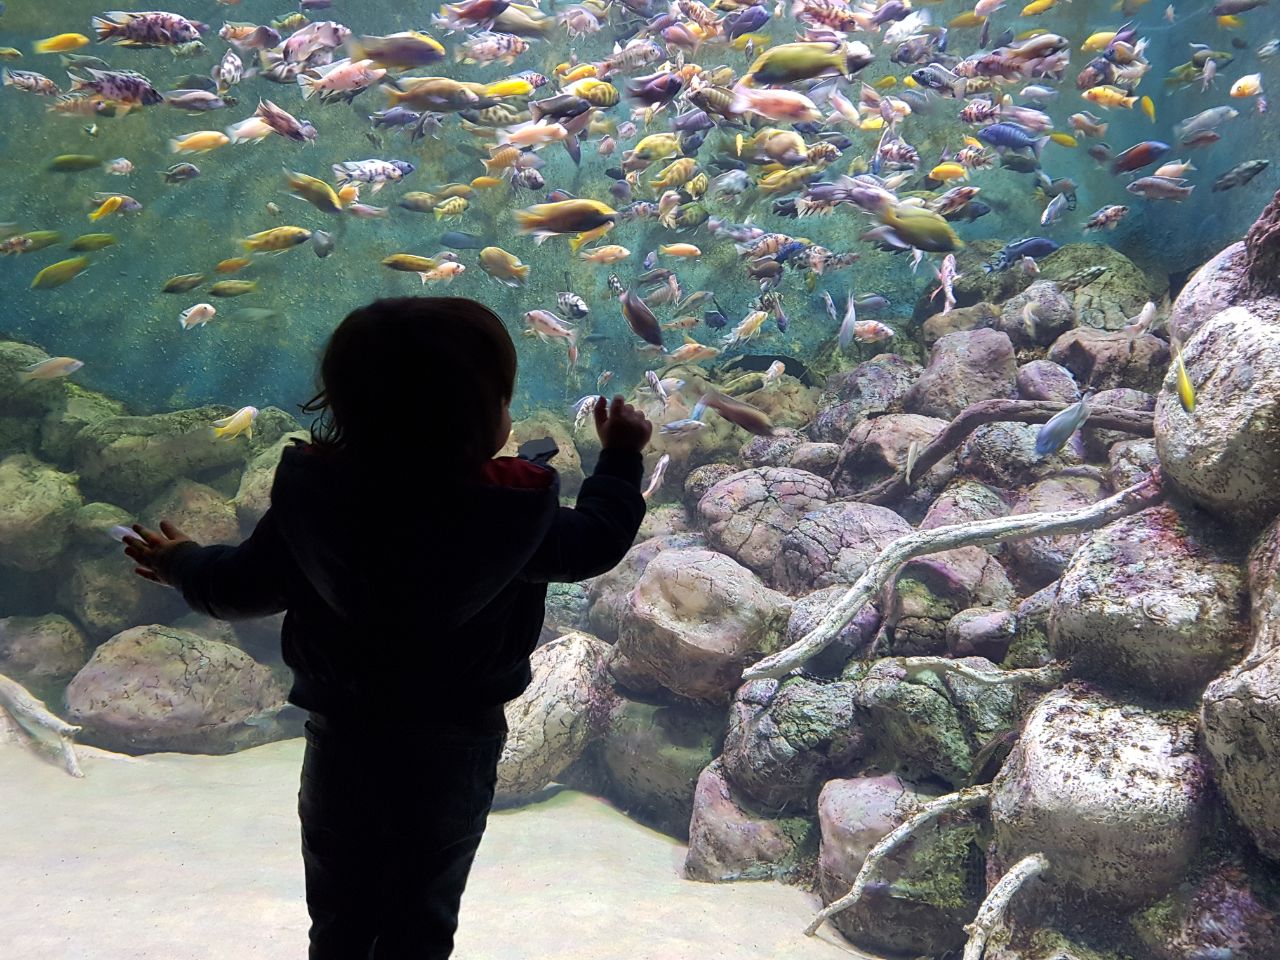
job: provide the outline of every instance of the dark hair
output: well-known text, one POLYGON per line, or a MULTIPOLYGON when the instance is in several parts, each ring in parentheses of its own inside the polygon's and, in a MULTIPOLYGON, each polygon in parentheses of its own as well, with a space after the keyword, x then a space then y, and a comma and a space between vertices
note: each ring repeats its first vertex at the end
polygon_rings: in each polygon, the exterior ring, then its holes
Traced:
POLYGON ((475 300, 455 297, 402 297, 381 299, 351 312, 331 334, 318 367, 318 393, 300 409, 318 416, 312 427, 313 443, 322 450, 379 457, 406 443, 426 442, 433 462, 459 470, 476 469, 492 454, 504 404, 512 399, 518 363, 514 345, 499 316, 475 300), (429 419, 422 415, 424 407, 433 410, 429 419))

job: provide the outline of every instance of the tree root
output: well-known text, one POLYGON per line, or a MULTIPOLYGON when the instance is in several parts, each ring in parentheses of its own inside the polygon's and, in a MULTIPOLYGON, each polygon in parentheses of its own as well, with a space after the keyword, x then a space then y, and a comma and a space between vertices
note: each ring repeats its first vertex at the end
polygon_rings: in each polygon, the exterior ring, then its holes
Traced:
POLYGON ((901 566, 914 557, 969 546, 979 546, 1027 537, 1072 534, 1099 528, 1158 502, 1163 496, 1160 478, 1158 471, 1132 486, 1094 504, 1076 510, 1033 513, 975 521, 915 531, 900 538, 883 549, 854 585, 836 601, 813 629, 794 644, 759 661, 742 673, 743 681, 782 677, 827 647, 870 599, 889 583, 901 566))
POLYGON ((963 953, 963 960, 981 960, 991 933, 1002 921, 1005 912, 1014 894, 1029 880, 1049 870, 1049 862, 1042 853, 1033 853, 1022 859, 1000 878, 981 904, 975 920, 963 928, 969 937, 963 953))
POLYGON ((81 727, 67 723, 51 713, 44 704, 21 685, 7 676, 0 674, 0 704, 24 729, 32 727, 49 731, 58 737, 64 766, 73 777, 84 777, 79 765, 72 738, 81 731, 81 727))
POLYGON ((922 806, 918 811, 881 839, 867 854, 849 893, 828 905, 816 915, 804 931, 806 936, 813 936, 825 921, 834 915, 856 904, 861 898, 866 886, 884 859, 921 827, 947 812, 964 810, 985 804, 990 800, 991 789, 988 784, 968 787, 935 799, 922 806))
POLYGON ((985 673, 959 661, 943 657, 918 656, 896 658, 892 661, 902 668, 907 679, 915 679, 925 674, 941 675, 951 673, 984 686, 996 686, 1008 683, 1026 683, 1052 689, 1064 682, 1069 675, 1069 664, 1055 661, 1040 667, 1008 670, 990 673, 985 673))
MULTIPOLYGON (((919 453, 911 472, 916 481, 958 446, 980 425, 996 422, 1045 423, 1068 405, 1047 401, 1028 401, 995 399, 975 403, 964 409, 919 453)), ((1091 427, 1121 431, 1144 437, 1153 437, 1153 413, 1113 407, 1097 407, 1092 410, 1087 425, 1091 427)), ((905 471, 887 479, 869 489, 858 497, 859 501, 883 505, 897 501, 908 494, 912 484, 906 479, 905 471)))

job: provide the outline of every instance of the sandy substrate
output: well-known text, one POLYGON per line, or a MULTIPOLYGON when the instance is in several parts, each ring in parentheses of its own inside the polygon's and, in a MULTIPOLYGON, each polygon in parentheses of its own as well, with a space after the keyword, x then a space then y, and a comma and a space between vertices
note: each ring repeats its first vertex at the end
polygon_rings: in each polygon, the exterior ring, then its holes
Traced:
MULTIPOLYGON (((295 801, 303 741, 291 739, 223 758, 164 753, 134 759, 85 748, 81 752, 86 779, 77 780, 13 743, 0 746, 0 956, 33 960, 303 960, 307 927, 295 801)), ((463 905, 457 960, 525 960, 581 958, 631 960, 781 960, 859 956, 828 929, 812 940, 800 935, 818 902, 800 890, 772 883, 702 884, 679 879, 684 846, 634 823, 603 801, 568 790, 535 805, 493 814, 463 905)))

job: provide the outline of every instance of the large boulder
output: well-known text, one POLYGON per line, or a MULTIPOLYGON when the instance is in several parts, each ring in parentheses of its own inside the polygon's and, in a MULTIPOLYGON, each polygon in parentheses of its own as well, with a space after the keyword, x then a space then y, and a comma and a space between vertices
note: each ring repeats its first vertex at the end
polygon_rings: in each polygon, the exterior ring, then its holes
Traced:
POLYGON ((57 593, 60 608, 71 614, 93 642, 104 640, 131 627, 154 622, 170 622, 187 610, 177 592, 145 580, 137 575, 131 562, 117 548, 108 552, 89 550, 74 554, 67 565, 67 574, 59 581, 57 593))
POLYGON ((628 596, 648 564, 657 554, 666 549, 700 547, 706 546, 701 534, 679 534, 648 539, 634 545, 613 569, 591 580, 588 589, 589 612, 588 625, 593 634, 610 643, 617 639, 618 625, 628 602, 628 596))
POLYGON ((1070 297, 1062 293, 1054 281, 1038 280, 1005 302, 1000 311, 997 328, 1008 335, 1016 346, 1048 346, 1059 336, 1077 324, 1077 318, 1070 297))
POLYGON ((217 473, 242 466, 246 458, 273 444, 286 433, 299 429, 296 420, 277 408, 264 408, 256 418, 252 440, 243 435, 228 440, 210 441, 210 423, 234 412, 230 407, 210 406, 145 416, 116 416, 103 418, 85 426, 73 440, 71 454, 85 489, 95 497, 136 509, 179 479, 206 481, 217 473))
POLYGON ((1153 960, 1187 960, 1191 958, 1238 958, 1242 960, 1269 960, 1280 955, 1280 915, 1277 911, 1272 890, 1274 878, 1252 874, 1242 862, 1223 862, 1194 877, 1156 904, 1134 917, 1131 922, 1140 940, 1151 952, 1153 960))
POLYGON ((1047 694, 1028 715, 1020 737, 994 781, 991 808, 997 867, 1002 872, 1030 853, 1043 852, 1053 868, 1043 876, 1050 889, 1070 900, 1086 898, 1119 907, 1140 905, 1166 893, 1177 884, 1199 849, 1212 807, 1212 785, 1197 751, 1195 717, 1187 713, 1147 711, 1075 685, 1047 694))
POLYGON ((1061 365, 1048 360, 1041 359, 1029 362, 1018 368, 1016 386, 1019 400, 1046 401, 1070 404, 1076 402, 1080 396, 1079 388, 1071 372, 1061 365))
MULTIPOLYGON (((1155 407, 1155 397, 1151 394, 1127 388, 1097 391, 1090 402, 1094 408, 1109 407, 1151 413, 1155 407)), ((1105 459, 1110 446, 1117 442, 1131 440, 1134 435, 1129 433, 1090 426, 1087 420, 1081 431, 1087 453, 1093 459, 1105 459)))
MULTIPOLYGON (((855 426, 844 441, 832 480, 837 497, 855 497, 882 481, 897 475, 903 470, 908 450, 914 441, 922 448, 948 425, 944 420, 912 414, 888 414, 866 420, 855 426)), ((953 460, 948 456, 925 475, 931 484, 945 485, 953 470, 953 460)), ((912 478, 918 484, 925 478, 912 478)))
POLYGON ((202 544, 235 543, 240 540, 240 528, 234 505, 209 486, 187 480, 180 480, 139 512, 143 522, 157 528, 161 520, 168 520, 192 539, 202 544))
POLYGON ((703 770, 697 781, 689 827, 689 844, 684 865, 684 874, 687 879, 710 882, 787 877, 794 873, 811 844, 812 827, 806 818, 773 819, 752 811, 735 795, 716 760, 703 770))
POLYGON ((1076 673, 1109 687, 1132 686, 1159 698, 1180 699, 1197 696, 1207 682, 1244 653, 1247 598, 1242 568, 1232 556, 1229 542, 1218 540, 1206 524, 1165 504, 1117 521, 1091 534, 1075 553, 1060 582, 1050 622, 1050 640, 1056 656, 1071 660, 1076 673))
MULTIPOLYGON (((1020 585, 1030 591, 1037 590, 1058 579, 1066 568, 1082 538, 1080 534, 1068 534, 1055 536, 1029 537, 1009 541, 1005 546, 1005 556, 1020 585)), ((1087 474, 1065 473, 1047 477, 1024 489, 1010 511, 1010 515, 1043 512, 1075 510, 1096 503, 1109 493, 1100 478, 1087 474)))
POLYGON ((790 468, 751 468, 729 476, 714 485, 698 503, 698 517, 705 528, 710 545, 759 574, 772 573, 782 540, 808 511, 829 501, 832 494, 831 484, 821 477, 790 468))
POLYGON ((966 438, 956 455, 956 466, 961 473, 997 488, 1010 490, 1027 485, 1042 477, 1080 464, 1082 445, 1077 434, 1058 451, 1043 458, 1036 452, 1035 443, 1040 428, 1036 425, 1011 422, 996 422, 981 425, 966 438))
POLYGON ((87 390, 72 382, 65 382, 63 400, 43 418, 40 424, 40 442, 39 447, 41 456, 61 465, 71 466, 73 438, 85 427, 109 417, 123 415, 125 411, 124 405, 102 394, 87 390))
POLYGON ((599 762, 607 774, 606 792, 610 799, 633 818, 680 839, 687 839, 695 790, 700 773, 718 754, 724 730, 723 711, 680 705, 650 703, 621 697, 599 742, 599 762))
POLYGON ((974 607, 958 612, 947 624, 946 633, 947 655, 954 658, 977 656, 998 663, 1004 660, 1015 637, 1017 628, 1017 615, 1011 611, 982 607, 974 607))
POLYGON ((233 501, 243 535, 248 535, 270 506, 270 495, 276 472, 284 450, 292 445, 295 439, 307 440, 310 435, 305 431, 296 431, 285 434, 274 444, 252 457, 246 465, 233 501))
POLYGON ((1273 650, 1233 668, 1210 684, 1203 694, 1201 713, 1205 744, 1213 758, 1219 788, 1243 825, 1247 828, 1261 853, 1280 863, 1280 652, 1273 650))
POLYGON ((773 571, 774 585, 788 593, 801 594, 836 584, 851 584, 861 576, 870 562, 888 545, 912 531, 911 525, 887 507, 855 502, 841 502, 820 506, 801 517, 792 530, 782 538, 773 571))
POLYGON ((682 493, 682 501, 688 510, 695 511, 699 501, 715 484, 729 476, 741 471, 742 465, 719 462, 705 463, 690 470, 683 480, 682 493))
MULTIPOLYGON (((975 480, 959 478, 949 484, 933 502, 919 525, 920 529, 931 529, 941 526, 995 518, 1007 515, 1009 511, 1009 503, 1004 493, 975 480)), ((997 548, 993 546, 989 551, 994 553, 997 548)))
POLYGON ((1164 474, 1195 501, 1225 519, 1246 525, 1265 523, 1280 511, 1280 392, 1280 321, 1238 306, 1224 311, 1204 323, 1182 349, 1184 364, 1197 395, 1193 412, 1184 411, 1177 394, 1174 369, 1170 368, 1156 405, 1155 436, 1164 474))
POLYGON ((1250 624, 1252 645, 1249 658, 1256 658, 1280 648, 1280 517, 1269 525, 1255 543, 1248 557, 1247 576, 1251 602, 1250 624))
POLYGON ((64 473, 26 454, 14 454, 0 461, 0 565, 31 571, 41 570, 53 562, 67 545, 74 516, 83 503, 73 475, 64 473))
POLYGON ((861 363, 851 370, 836 374, 829 378, 820 398, 818 413, 808 429, 811 437, 816 441, 843 443, 853 427, 871 414, 885 413, 898 408, 904 396, 921 372, 921 367, 894 354, 882 354, 861 363))
POLYGON ((786 596, 766 587, 752 572, 721 553, 695 549, 672 549, 659 552, 649 562, 628 596, 610 669, 623 685, 642 693, 658 685, 682 698, 726 705, 739 684, 745 667, 779 648, 792 603, 786 596))
POLYGON ((791 451, 786 463, 788 466, 824 477, 830 477, 839 458, 840 444, 825 442, 808 442, 800 445, 791 451))
POLYGON ((544 604, 544 619, 540 639, 540 646, 567 634, 587 631, 590 605, 587 589, 582 583, 549 583, 544 604))
POLYGON ((920 332, 925 345, 931 349, 941 338, 955 333, 984 329, 995 329, 999 324, 1001 314, 999 308, 992 304, 984 302, 980 302, 967 306, 958 307, 948 312, 939 312, 932 315, 921 325, 920 332))
POLYGON ((773 467, 786 466, 793 451, 806 442, 806 436, 789 429, 777 429, 769 436, 754 436, 741 447, 738 459, 747 467, 773 467))
POLYGON ((940 338, 932 349, 927 367, 904 399, 904 408, 911 413, 950 420, 971 404, 983 400, 1014 397, 1017 366, 1012 345, 1007 334, 987 329, 953 333, 940 338))
POLYGON ((1065 333, 1054 342, 1048 353, 1048 359, 1062 365, 1071 372, 1082 387, 1093 390, 1104 390, 1122 387, 1151 392, 1157 389, 1170 358, 1169 349, 1164 342, 1149 334, 1097 329, 1090 327, 1078 327, 1065 333))
POLYGON ((885 614, 893 629, 892 653, 899 656, 940 655, 946 651, 946 624, 961 610, 975 606, 1006 608, 1012 604, 1016 592, 1004 570, 991 554, 978 547, 963 547, 914 558, 903 565, 896 579, 890 604, 885 614))
POLYGON ((866 750, 865 736, 857 722, 854 703, 855 684, 847 681, 824 682, 799 677, 782 680, 749 681, 739 689, 732 704, 720 762, 724 774, 734 788, 759 807, 780 814, 794 814, 813 809, 821 783, 830 777, 851 774, 866 750))
POLYGON ((222 754, 254 746, 274 738, 273 725, 263 722, 264 713, 283 705, 285 692, 270 670, 235 647, 169 627, 152 625, 129 628, 100 645, 65 690, 67 719, 84 727, 81 740, 125 753, 165 751, 222 754))
MULTIPOLYGON (((1204 323, 1228 308, 1246 302, 1248 255, 1244 241, 1239 241, 1225 248, 1204 264, 1190 277, 1175 301, 1168 322, 1170 333, 1186 344, 1204 323)), ((1280 310, 1280 299, 1272 299, 1271 311, 1280 310)))
POLYGON ((69 620, 59 614, 49 614, 39 617, 16 616, 0 619, 0 673, 29 686, 43 698, 44 692, 70 679, 86 662, 88 655, 83 635, 69 620))
MULTIPOLYGON (((961 820, 938 830, 920 831, 914 840, 899 847, 882 864, 860 902, 831 916, 831 923, 857 946, 879 953, 937 956, 959 948, 966 940, 962 925, 970 920, 982 891, 976 879, 981 858, 973 821, 961 820)), ((819 859, 819 891, 826 905, 847 894, 872 847, 936 795, 893 774, 829 780, 823 787, 817 804, 821 835, 819 859)))
POLYGON ((515 456, 520 446, 529 441, 550 437, 560 449, 551 462, 559 474, 561 493, 566 496, 574 496, 584 480, 584 466, 568 424, 563 419, 548 411, 537 411, 533 415, 514 422, 506 444, 500 452, 500 456, 515 456))
POLYGON ((1109 465, 1108 476, 1112 488, 1118 491, 1133 485, 1151 474, 1160 467, 1155 441, 1151 439, 1136 439, 1114 442, 1106 453, 1109 465))
POLYGON ((535 795, 576 760, 592 739, 603 729, 614 703, 604 662, 609 645, 587 634, 569 634, 535 650, 530 658, 533 675, 532 684, 505 708, 509 730, 497 772, 496 798, 509 802, 535 795))
MULTIPOLYGON (((843 627, 828 646, 805 662, 806 672, 825 677, 838 677, 851 659, 866 653, 874 639, 881 623, 881 616, 876 603, 866 603, 850 622, 843 627)), ((848 585, 840 584, 812 592, 794 601, 788 624, 784 646, 793 645, 814 629, 836 601, 850 589, 848 585)))

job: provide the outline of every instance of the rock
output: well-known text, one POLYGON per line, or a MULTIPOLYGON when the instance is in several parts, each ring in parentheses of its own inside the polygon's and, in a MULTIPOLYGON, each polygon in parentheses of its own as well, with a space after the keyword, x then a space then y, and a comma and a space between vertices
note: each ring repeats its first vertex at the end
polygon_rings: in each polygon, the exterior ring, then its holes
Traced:
MULTIPOLYGON (((859 715, 877 753, 899 769, 919 778, 938 778, 958 788, 969 782, 978 750, 997 735, 1015 725, 1015 691, 1008 685, 984 686, 949 673, 940 678, 932 673, 909 678, 898 660, 884 659, 876 661, 859 681, 855 695, 859 715)), ((970 657, 962 661, 983 673, 995 673, 998 668, 982 658, 970 657)))
POLYGON ((1038 280, 1005 302, 1001 308, 996 328, 1007 334, 1012 342, 1019 346, 1047 346, 1063 333, 1075 326, 1077 322, 1071 299, 1060 291, 1057 284, 1049 280, 1038 280), (1029 321, 1025 310, 1029 304, 1032 314, 1029 321))
MULTIPOLYGON (((888 414, 863 421, 855 427, 844 441, 832 480, 837 497, 854 497, 880 482, 896 475, 903 469, 907 452, 913 440, 925 447, 948 423, 939 419, 911 414, 888 414)), ((951 458, 946 458, 925 475, 936 485, 943 485, 950 477, 952 466, 951 458)))
POLYGON ((1027 668, 1043 666, 1053 660, 1048 635, 1050 618, 1054 601, 1057 595, 1057 583, 1043 588, 1020 602, 1015 612, 1016 622, 1014 640, 1001 666, 1007 669, 1027 668))
POLYGON ((723 736, 724 720, 721 711, 665 704, 654 704, 624 698, 612 715, 601 741, 600 759, 608 775, 608 797, 633 818, 683 840, 687 839, 694 802, 694 793, 700 773, 716 756, 723 736))
POLYGON ((1124 255, 1109 245, 1090 243, 1069 245, 1050 261, 1054 266, 1045 273, 1055 279, 1069 271, 1089 270, 1101 266, 1107 268, 1101 275, 1069 292, 1073 322, 1079 326, 1111 331, 1118 330, 1139 313, 1147 300, 1160 301, 1167 289, 1162 276, 1160 282, 1155 282, 1124 255))
POLYGON ((816 387, 805 387, 796 377, 784 376, 777 381, 763 388, 741 395, 740 399, 762 411, 769 416, 775 427, 782 429, 800 428, 812 420, 818 409, 818 401, 821 391, 816 387))
POLYGON ((1233 667, 1209 685, 1202 696, 1201 719, 1205 744, 1212 757, 1219 789, 1262 853, 1274 861, 1280 861, 1280 652, 1273 650, 1233 667))
POLYGON ((996 331, 982 329, 949 334, 939 339, 932 348, 928 365, 904 399, 904 408, 910 413, 950 420, 971 404, 987 399, 1012 398, 1015 394, 1016 363, 1012 345, 1007 335, 996 331))
MULTIPOLYGON (((1020 584, 1029 591, 1037 590, 1058 579, 1066 568, 1081 540, 1081 534, 1069 534, 1060 536, 1028 537, 1007 541, 1004 550, 1010 570, 1014 572, 1020 584)), ((1096 503, 1110 493, 1100 479, 1086 474, 1064 473, 1043 478, 1024 490, 1010 511, 1010 515, 1030 513, 1074 510, 1096 503)))
POLYGON ((186 606, 176 592, 145 581, 134 573, 132 564, 121 554, 112 549, 108 554, 95 551, 73 556, 69 564, 69 574, 58 585, 59 607, 72 615, 93 641, 101 641, 138 624, 171 621, 186 611, 186 606))
POLYGON ((67 393, 68 383, 65 379, 43 380, 25 380, 19 376, 26 367, 48 358, 48 354, 37 346, 0 339, 0 407, 6 414, 37 429, 40 421, 44 416, 61 408, 67 393))
POLYGON ((241 476, 233 502, 241 528, 242 535, 247 537, 270 506, 270 495, 275 476, 275 472, 285 449, 293 444, 294 439, 309 440, 309 433, 305 431, 295 431, 287 434, 275 443, 250 459, 241 476))
POLYGON ((1280 324, 1239 307, 1224 311, 1203 324, 1182 349, 1183 360, 1197 395, 1194 413, 1186 414, 1178 400, 1172 367, 1158 398, 1155 416, 1156 444, 1165 476, 1193 500, 1224 519, 1244 525, 1263 525, 1280 511, 1280 445, 1274 441, 1280 433, 1280 324))
POLYGON ((64 473, 26 454, 13 454, 0 461, 0 564, 28 571, 40 570, 50 565, 66 547, 75 514, 82 504, 74 475, 64 473))
POLYGON ((990 303, 979 302, 969 306, 957 308, 948 313, 935 313, 922 323, 921 332, 926 347, 931 347, 941 338, 953 333, 996 328, 1000 318, 1000 310, 990 303))
POLYGON ((1071 660, 1076 673, 1109 686, 1128 685, 1161 698, 1180 699, 1197 695, 1207 682, 1242 655, 1244 644, 1245 583, 1240 565, 1230 556, 1230 543, 1216 539, 1211 529, 1191 515, 1163 504, 1122 519, 1091 534, 1079 547, 1062 577, 1051 616, 1049 638, 1056 657, 1071 660))
POLYGON ((898 409, 904 396, 921 372, 922 368, 894 354, 881 354, 859 364, 851 370, 836 374, 829 378, 819 401, 819 410, 808 431, 813 441, 843 443, 853 428, 871 414, 887 412, 898 409))
MULTIPOLYGON (((174 629, 195 635, 203 639, 215 641, 244 649, 234 627, 231 623, 194 612, 190 612, 173 620, 171 625, 174 629)), ((245 652, 253 655, 247 649, 245 652)))
POLYGON ((63 400, 56 408, 49 411, 41 422, 39 448, 41 456, 61 465, 71 466, 72 446, 75 437, 84 427, 110 417, 123 415, 125 411, 124 405, 102 394, 82 388, 69 381, 65 383, 63 400))
POLYGON ((1016 386, 1019 399, 1059 402, 1068 404, 1076 402, 1081 396, 1073 375, 1065 367, 1048 360, 1036 360, 1018 367, 1016 386))
POLYGON ((48 695, 71 678, 86 662, 88 654, 83 636, 71 622, 59 614, 48 614, 38 617, 14 616, 0 619, 0 673, 27 686, 42 699, 48 699, 48 695))
POLYGON ((1106 948, 1095 949, 1050 927, 1025 925, 1017 929, 1014 942, 1005 942, 998 937, 988 941, 983 960, 1131 960, 1131 954, 1106 948))
POLYGON ((1153 960, 1184 960, 1188 958, 1232 957, 1241 960, 1259 960, 1280 956, 1280 914, 1266 904, 1275 901, 1271 890, 1273 878, 1254 876, 1239 862, 1224 862, 1185 884, 1156 904, 1134 917, 1131 922, 1140 940, 1151 951, 1153 960))
MULTIPOLYGON (((874 638, 881 622, 880 611, 875 603, 867 603, 836 636, 832 643, 805 663, 806 672, 825 677, 838 677, 851 658, 864 654, 874 638)), ((794 602, 788 623, 785 644, 792 645, 817 626, 832 604, 849 589, 848 585, 840 584, 807 594, 794 602)))
POLYGON ((766 468, 746 470, 729 476, 715 484, 699 501, 697 512, 712 547, 730 556, 757 573, 771 573, 782 540, 806 512, 829 501, 832 492, 830 483, 820 477, 790 468, 766 468))
POLYGON ((607 642, 616 641, 619 622, 627 604, 627 597, 647 565, 659 552, 665 549, 699 547, 706 546, 701 534, 679 534, 655 538, 638 543, 630 549, 621 562, 611 570, 591 580, 588 587, 589 611, 589 626, 592 633, 607 642))
POLYGON ((1154 439, 1138 439, 1120 441, 1113 444, 1108 451, 1109 475, 1110 483, 1113 489, 1120 490, 1133 485, 1159 467, 1159 460, 1154 439))
POLYGON ((847 681, 821 682, 808 678, 748 682, 738 689, 731 708, 720 763, 722 772, 733 788, 753 803, 776 814, 813 811, 821 784, 830 777, 852 774, 866 751, 865 737, 855 718, 854 684, 847 681))
POLYGON ((660 425, 689 417, 697 397, 685 402, 678 394, 654 420, 654 430, 647 452, 655 458, 668 453, 671 458, 667 470, 666 482, 674 485, 683 483, 688 474, 697 467, 712 463, 735 463, 738 452, 750 434, 712 411, 703 416, 705 426, 695 433, 683 436, 671 436, 661 432, 660 425))
POLYGON ((896 579, 890 606, 885 614, 892 627, 892 648, 894 656, 939 655, 946 651, 946 624, 961 610, 974 606, 1009 607, 1014 597, 1014 589, 1002 567, 990 554, 978 547, 963 547, 912 559, 903 565, 896 579))
MULTIPOLYGON (((968 244, 957 256, 958 277, 952 288, 959 307, 965 307, 981 302, 993 304, 1002 303, 1029 285, 1034 279, 1019 268, 987 272, 982 267, 1002 248, 1003 243, 997 240, 979 240, 968 244)), ((917 304, 914 319, 920 322, 931 313, 941 308, 937 301, 929 302, 927 291, 917 304)))
POLYGON ((549 583, 544 607, 544 621, 539 641, 542 645, 567 634, 584 632, 589 629, 588 617, 590 604, 587 588, 579 583, 549 583))
POLYGON ((559 472, 561 495, 571 497, 576 495, 585 477, 583 463, 580 458, 569 424, 553 413, 541 410, 512 424, 512 432, 506 444, 499 453, 500 456, 516 456, 520 446, 528 441, 550 437, 560 450, 550 463, 559 472))
POLYGON ((726 463, 707 463, 692 469, 684 480, 683 489, 683 501, 688 509, 696 509, 698 503, 708 490, 722 479, 741 471, 739 466, 726 463))
MULTIPOLYGON (((1246 293, 1248 256, 1243 240, 1225 248, 1205 263, 1190 277, 1174 302, 1168 321, 1169 333, 1185 345, 1204 323, 1228 308, 1249 301, 1246 293)), ((1280 304, 1274 304, 1271 309, 1273 314, 1280 304)))
POLYGON ((165 626, 151 625, 127 629, 100 645, 66 688, 67 719, 84 727, 80 740, 125 753, 172 751, 191 753, 223 754, 261 744, 272 738, 272 725, 260 723, 260 714, 283 703, 285 692, 268 669, 237 648, 165 626))
MULTIPOLYGON (((1092 408, 1109 407, 1145 412, 1153 412, 1155 405, 1155 397, 1151 394, 1126 388, 1100 391, 1093 396, 1091 403, 1092 408)), ((1091 459, 1106 459, 1108 450, 1115 442, 1133 440, 1135 435, 1125 432, 1092 427, 1087 422, 1080 432, 1085 444, 1085 450, 1091 459)))
POLYGON ((777 429, 772 436, 756 436, 743 445, 739 453, 739 460, 748 467, 785 466, 790 454, 806 440, 804 436, 792 430, 777 429))
POLYGON ((1082 387, 1098 391, 1122 387, 1151 392, 1156 391, 1170 359, 1168 347, 1164 342, 1149 334, 1137 334, 1080 327, 1061 335, 1049 349, 1048 359, 1068 368, 1082 387))
POLYGON ((665 503, 649 507, 637 533, 637 542, 657 537, 694 533, 683 504, 665 503))
POLYGON ((820 506, 803 515, 782 539, 773 572, 774 585, 788 593, 801 594, 836 584, 853 584, 862 574, 868 565, 885 547, 912 531, 911 525, 888 508, 866 503, 840 502, 820 506))
POLYGON ((1002 517, 1009 513, 1009 505, 1001 492, 976 481, 962 478, 951 482, 930 506, 920 525, 920 529, 931 529, 945 525, 1002 517))
POLYGON ((100 502, 86 503, 75 513, 72 523, 73 540, 80 546, 98 552, 119 551, 116 541, 111 536, 112 529, 117 526, 131 526, 138 520, 135 516, 122 508, 112 504, 100 502))
POLYGON ((976 428, 962 444, 957 454, 956 465, 961 473, 994 487, 1007 490, 1026 486, 1045 476, 1079 465, 1082 461, 1081 451, 1082 447, 1078 434, 1054 454, 1042 458, 1035 452, 1035 444, 1040 426, 1010 422, 986 423, 976 428))
POLYGON ((1213 791, 1205 768, 1197 753, 1194 716, 1175 712, 1153 713, 1075 685, 1046 694, 1029 714, 1015 747, 993 782, 992 812, 997 868, 1002 872, 1027 854, 1042 851, 1053 866, 1043 877, 1043 890, 1064 895, 1066 899, 1087 898, 1091 905, 1137 906, 1162 895, 1178 883, 1191 859, 1199 852, 1213 791))
POLYGON ((1249 652, 1250 660, 1280 648, 1280 518, 1268 526, 1254 544, 1248 558, 1247 579, 1251 602, 1250 621, 1252 646, 1249 652))
POLYGON ((687 879, 708 882, 784 877, 794 872, 810 839, 811 827, 805 819, 777 820, 766 818, 747 809, 734 796, 717 761, 707 766, 698 777, 689 829, 689 844, 684 866, 684 874, 687 879))
POLYGON ((827 478, 834 469, 839 457, 840 445, 836 443, 811 442, 800 445, 792 450, 785 465, 827 478))
MULTIPOLYGON (((879 953, 937 956, 960 948, 966 940, 962 927, 975 913, 972 864, 981 857, 975 842, 977 831, 971 822, 949 823, 945 829, 921 831, 916 840, 900 847, 884 861, 871 890, 855 905, 833 915, 830 922, 857 946, 879 953)), ((819 891, 826 905, 847 894, 872 847, 937 794, 915 786, 893 774, 830 780, 823 786, 817 806, 821 838, 819 861, 819 891)))
POLYGON ((740 683, 742 669, 778 648, 792 606, 785 596, 765 587, 753 573, 722 554, 699 549, 670 549, 659 552, 648 563, 629 596, 620 620, 616 654, 610 667, 623 685, 642 692, 656 683, 680 697, 701 702, 726 704, 740 683))
POLYGON ((1017 617, 1011 611, 982 607, 975 607, 960 611, 948 623, 946 629, 947 656, 954 658, 976 656, 997 663, 1004 659, 1015 636, 1017 617))
POLYGON ((211 488, 188 480, 179 480, 161 496, 146 506, 140 513, 144 523, 157 527, 162 519, 168 520, 192 539, 202 544, 233 543, 240 541, 240 528, 234 506, 211 488))
POLYGON ((505 706, 509 733, 498 765, 496 797, 505 802, 518 801, 536 794, 578 758, 591 739, 600 733, 614 704, 604 664, 608 645, 588 634, 569 634, 534 650, 530 658, 533 675, 531 686, 505 706))

